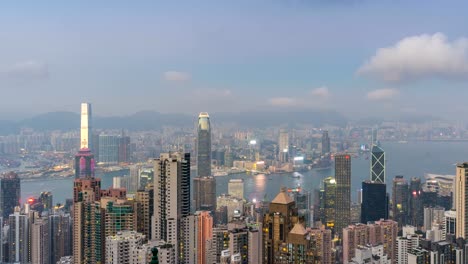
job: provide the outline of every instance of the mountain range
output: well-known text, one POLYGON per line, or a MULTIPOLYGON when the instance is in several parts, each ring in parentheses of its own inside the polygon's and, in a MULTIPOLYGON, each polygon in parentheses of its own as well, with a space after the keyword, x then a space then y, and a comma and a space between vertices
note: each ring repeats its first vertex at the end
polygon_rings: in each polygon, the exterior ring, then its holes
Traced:
MULTIPOLYGON (((232 123, 239 127, 251 127, 255 128, 282 125, 294 126, 296 124, 312 124, 317 126, 321 126, 327 124, 341 126, 346 125, 347 119, 339 113, 334 111, 308 110, 303 111, 281 112, 251 112, 229 113, 210 113, 210 118, 213 123, 232 123)), ((154 111, 142 111, 126 116, 101 117, 97 116, 93 117, 93 127, 97 129, 123 129, 135 131, 159 129, 164 126, 194 127, 197 116, 184 114, 161 113, 154 111)), ((31 128, 37 131, 48 131, 57 130, 68 131, 80 128, 80 114, 73 112, 49 112, 25 119, 16 121, 4 121, 0 120, 0 135, 16 134, 22 128, 31 128)))

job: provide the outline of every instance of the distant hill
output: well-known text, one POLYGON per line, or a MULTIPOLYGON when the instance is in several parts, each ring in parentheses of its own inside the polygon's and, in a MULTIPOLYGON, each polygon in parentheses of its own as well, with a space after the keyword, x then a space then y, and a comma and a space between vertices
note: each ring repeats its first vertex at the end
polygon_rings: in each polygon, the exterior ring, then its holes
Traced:
MULTIPOLYGON (((328 124, 342 126, 346 124, 347 120, 339 113, 332 111, 316 111, 309 110, 305 111, 281 112, 253 112, 231 113, 209 113, 214 123, 233 123, 241 127, 266 127, 286 124, 292 126, 296 124, 312 124, 318 126, 328 124)), ((143 111, 127 116, 103 117, 95 116, 93 122, 94 127, 100 129, 117 129, 140 130, 147 130, 158 129, 164 126, 171 126, 192 127, 195 125, 197 114, 192 115, 182 114, 165 114, 154 111, 143 111)), ((22 128, 31 128, 38 131, 63 130, 65 131, 69 130, 78 129, 80 125, 80 114, 72 112, 50 112, 16 122, 12 121, 0 121, 0 134, 4 135, 17 133, 22 128)))

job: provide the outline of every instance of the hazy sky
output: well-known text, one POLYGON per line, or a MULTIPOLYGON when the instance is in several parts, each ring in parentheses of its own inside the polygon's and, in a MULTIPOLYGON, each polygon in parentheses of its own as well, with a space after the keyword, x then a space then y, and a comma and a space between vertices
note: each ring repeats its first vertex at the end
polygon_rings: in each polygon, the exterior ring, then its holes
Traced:
POLYGON ((463 98, 468 97, 468 1, 432 1, 274 0, 114 1, 13 1, 0 3, 0 118, 61 110, 78 111, 80 101, 93 102, 94 113, 101 115, 119 115, 144 110, 185 113, 305 108, 319 108, 334 109, 344 113, 371 116, 393 113, 432 113, 439 116, 468 116, 468 105, 463 98))

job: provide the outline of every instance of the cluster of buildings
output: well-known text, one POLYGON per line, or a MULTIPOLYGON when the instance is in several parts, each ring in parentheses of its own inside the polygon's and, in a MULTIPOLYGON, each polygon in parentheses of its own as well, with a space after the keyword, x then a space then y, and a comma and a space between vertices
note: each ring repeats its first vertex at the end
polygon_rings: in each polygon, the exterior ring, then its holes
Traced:
POLYGON ((65 256, 70 256, 72 253, 72 218, 69 213, 69 206, 64 205, 60 206, 53 206, 52 195, 50 192, 42 192, 39 197, 27 199, 23 206, 20 203, 21 186, 20 179, 17 174, 13 172, 2 174, 0 181, 1 186, 0 195, 0 208, 1 212, 0 221, 0 263, 55 263, 65 256))
MULTIPOLYGON (((311 207, 311 195, 282 187, 272 201, 246 201, 243 179, 231 179, 228 184, 228 193, 217 196, 216 181, 212 168, 228 162, 234 164, 233 149, 212 150, 212 129, 208 113, 200 113, 197 125, 197 135, 195 144, 197 176, 191 177, 192 155, 185 151, 164 152, 152 161, 152 173, 145 175, 141 166, 132 164, 129 178, 115 178, 112 188, 104 189, 95 174, 97 164, 120 162, 119 157, 126 155, 130 144, 123 136, 112 138, 101 134, 96 142, 91 131, 91 108, 89 104, 82 104, 80 149, 75 156, 74 169, 73 198, 65 205, 53 206, 51 192, 42 193, 39 197, 20 201, 20 178, 13 172, 4 174, 0 181, 0 222, 2 229, 0 233, 0 263, 107 263, 111 264, 176 263, 212 264, 221 263, 297 263, 330 264, 334 263, 371 264, 468 263, 468 193, 468 163, 457 164, 456 175, 427 175, 425 183, 419 178, 394 177, 392 181, 392 195, 387 194, 387 181, 385 152, 373 136, 370 151, 370 178, 362 183, 357 203, 351 200, 351 168, 353 156, 349 153, 332 151, 328 131, 321 131, 320 166, 334 163, 335 175, 324 179, 311 207)), ((287 163, 295 170, 304 164, 299 158, 302 150, 291 143, 288 131, 280 130, 277 144, 270 149, 268 166, 280 169, 287 163)), ((263 169, 257 144, 251 140, 236 162, 255 162, 254 170, 263 169)), ((251 135, 239 133, 235 136, 247 140, 251 135)))

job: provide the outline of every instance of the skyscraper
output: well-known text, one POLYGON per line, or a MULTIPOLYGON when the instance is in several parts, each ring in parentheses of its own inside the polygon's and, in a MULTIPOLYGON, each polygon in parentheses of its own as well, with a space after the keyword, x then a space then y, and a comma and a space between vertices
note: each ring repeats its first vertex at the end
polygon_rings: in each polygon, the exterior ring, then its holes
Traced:
POLYGON ((287 240, 289 232, 293 229, 294 225, 299 221, 297 210, 294 200, 286 193, 286 188, 281 188, 279 193, 271 202, 269 208, 269 213, 264 215, 263 222, 263 253, 263 263, 279 263, 282 254, 280 251, 283 245, 287 240))
MULTIPOLYGON (((416 227, 421 227, 423 224, 423 210, 424 206, 423 205, 421 179, 416 177, 412 177, 410 181, 409 192, 409 216, 408 223, 416 227)), ((432 207, 436 204, 431 204, 432 207)))
POLYGON ((330 140, 329 136, 328 131, 323 131, 322 136, 322 155, 326 155, 324 154, 330 153, 330 140))
POLYGON ((278 155, 279 161, 283 162, 287 162, 288 161, 289 149, 289 133, 285 130, 281 129, 279 133, 279 137, 278 144, 279 148, 278 151, 278 155))
POLYGON ((230 179, 228 185, 228 194, 232 196, 240 199, 244 199, 244 183, 243 179, 230 179))
POLYGON ((51 241, 50 236, 48 218, 40 218, 33 221, 31 228, 31 263, 50 263, 50 253, 55 253, 51 251, 50 244, 51 241))
POLYGON ((90 150, 91 149, 83 148, 78 151, 78 152, 75 156, 75 179, 88 176, 94 176, 95 165, 95 161, 94 156, 90 150))
POLYGON ((197 173, 198 177, 211 176, 211 128, 209 116, 207 112, 203 112, 199 114, 198 121, 198 129, 197 152, 197 173))
POLYGON ((137 231, 145 235, 145 240, 151 240, 151 218, 153 214, 154 207, 153 202, 154 196, 154 192, 153 188, 149 188, 144 190, 138 190, 135 195, 135 200, 137 203, 137 231))
POLYGON ((393 220, 397 222, 400 228, 407 224, 408 208, 408 184, 406 180, 400 175, 395 177, 393 180, 393 187, 392 191, 393 199, 392 197, 393 215, 393 220))
POLYGON ((20 179, 16 173, 12 172, 4 173, 0 181, 0 209, 2 212, 3 219, 9 219, 10 214, 14 214, 14 208, 20 205, 20 201, 21 189, 20 179))
POLYGON ((72 256, 72 232, 71 225, 72 223, 70 215, 59 211, 59 212, 49 216, 49 230, 51 239, 50 244, 51 263, 57 263, 61 257, 68 256, 72 256))
POLYGON ((377 221, 381 219, 388 219, 388 204, 386 192, 386 184, 378 182, 364 181, 362 184, 362 193, 361 216, 361 223, 366 223, 370 221, 377 221))
POLYGON ((91 104, 87 103, 82 103, 81 106, 81 121, 80 142, 80 149, 88 149, 92 150, 92 117, 91 104))
POLYGON ((348 154, 336 154, 335 157, 335 169, 336 191, 336 197, 335 212, 336 216, 335 221, 336 221, 336 225, 335 231, 341 236, 343 228, 347 227, 350 223, 351 191, 351 156, 348 154))
POLYGON ((207 250, 208 242, 212 237, 213 219, 208 211, 198 211, 184 218, 182 222, 183 230, 184 245, 183 260, 180 260, 184 263, 196 263, 205 264, 209 263, 207 260, 207 250))
POLYGON ((87 177, 83 178, 75 179, 74 184, 73 217, 73 255, 74 263, 95 263, 103 261, 104 255, 104 239, 103 228, 104 222, 103 217, 103 213, 100 207, 101 183, 100 179, 92 177, 87 177))
POLYGON ((123 197, 102 197, 100 201, 101 203, 101 208, 104 209, 104 233, 105 237, 113 236, 117 234, 118 232, 128 230, 137 230, 136 215, 135 213, 136 209, 136 205, 133 201, 127 200, 123 197))
POLYGON ((204 177, 197 177, 193 179, 194 204, 195 211, 200 211, 204 210, 214 212, 216 209, 216 179, 212 176, 206 176, 204 177))
POLYGON ((468 161, 461 164, 457 164, 456 168, 455 189, 456 198, 455 199, 456 221, 456 237, 460 238, 468 239, 468 209, 467 211, 468 203, 468 194, 467 190, 468 186, 468 161))
POLYGON ((140 187, 140 178, 141 170, 142 170, 140 165, 131 165, 130 168, 130 175, 129 182, 127 190, 130 193, 135 193, 140 187))
POLYGON ((159 158, 154 161, 154 211, 152 231, 152 238, 156 240, 162 240, 175 247, 175 256, 179 256, 179 253, 183 248, 181 229, 181 224, 182 218, 188 216, 190 212, 190 153, 183 154, 179 153, 162 153, 159 158))
POLYGON ((337 193, 336 192, 336 181, 333 177, 329 177, 323 180, 324 188, 322 193, 321 202, 321 206, 322 222, 326 227, 328 229, 335 230, 335 221, 336 197, 337 193))
POLYGON ((108 164, 117 164, 119 161, 119 148, 120 140, 119 136, 115 135, 105 135, 101 134, 100 136, 99 134, 99 163, 108 164))
POLYGON ((376 145, 375 144, 372 148, 371 155, 371 171, 370 169, 371 175, 371 181, 385 183, 385 153, 383 149, 376 145))
POLYGON ((30 255, 29 248, 30 238, 29 234, 30 230, 28 215, 21 213, 19 207, 16 207, 14 212, 9 216, 8 243, 8 257, 10 263, 30 263, 30 255))

